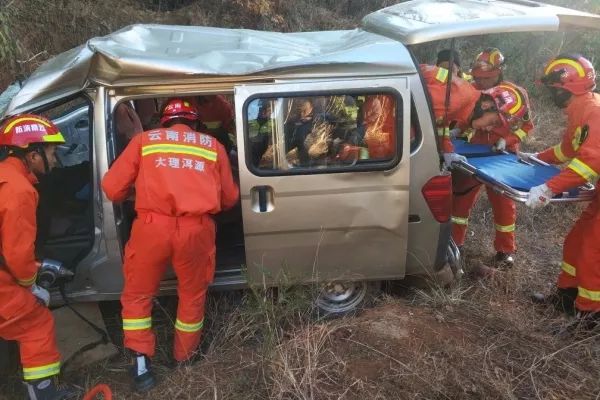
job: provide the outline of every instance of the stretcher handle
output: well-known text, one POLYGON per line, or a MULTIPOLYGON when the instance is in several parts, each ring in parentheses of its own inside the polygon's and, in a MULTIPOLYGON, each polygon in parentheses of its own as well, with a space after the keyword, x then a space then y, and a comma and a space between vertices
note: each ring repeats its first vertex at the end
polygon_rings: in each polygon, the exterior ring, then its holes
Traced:
MULTIPOLYGON (((495 181, 491 182, 484 179, 477 174, 477 168, 467 162, 461 161, 452 163, 453 167, 457 167, 461 171, 466 173, 481 183, 491 188, 499 194, 518 202, 525 203, 528 197, 529 192, 520 191, 500 182, 495 181)), ((571 197, 568 192, 564 192, 553 197, 550 201, 559 203, 568 202, 576 202, 589 201, 594 197, 595 193, 594 187, 589 184, 578 187, 579 195, 575 197, 571 197)))

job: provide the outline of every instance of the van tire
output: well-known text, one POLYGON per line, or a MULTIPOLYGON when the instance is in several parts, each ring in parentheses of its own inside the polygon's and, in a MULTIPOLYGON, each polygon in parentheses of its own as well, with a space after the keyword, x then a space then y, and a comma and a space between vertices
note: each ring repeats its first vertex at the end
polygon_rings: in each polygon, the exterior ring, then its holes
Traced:
POLYGON ((381 292, 381 281, 341 281, 339 282, 328 282, 320 286, 315 297, 315 309, 320 317, 332 318, 344 316, 353 314, 370 305, 373 301, 381 292))

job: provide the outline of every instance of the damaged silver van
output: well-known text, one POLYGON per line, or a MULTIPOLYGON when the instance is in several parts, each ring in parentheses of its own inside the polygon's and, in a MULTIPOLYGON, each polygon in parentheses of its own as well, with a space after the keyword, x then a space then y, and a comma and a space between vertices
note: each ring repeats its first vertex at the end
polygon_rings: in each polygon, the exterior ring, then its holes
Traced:
MULTIPOLYGON (((241 202, 233 209, 215 217, 217 221, 217 267, 214 288, 243 288, 249 285, 274 286, 284 283, 317 283, 322 289, 316 303, 328 313, 345 312, 359 305, 373 281, 401 279, 408 275, 442 276, 458 270, 459 252, 450 237, 451 177, 441 169, 431 107, 411 46, 437 40, 491 33, 600 28, 600 16, 524 0, 411 0, 365 16, 362 28, 346 31, 283 33, 182 26, 134 25, 61 54, 42 65, 13 96, 2 117, 25 112, 41 113, 53 119, 61 128, 68 142, 58 150, 62 165, 40 184, 39 234, 37 248, 40 255, 62 261, 75 275, 65 286, 66 295, 74 302, 118 299, 122 286, 122 253, 134 214, 132 204, 114 205, 103 196, 99 181, 127 142, 121 133, 127 121, 119 118, 118 108, 124 106, 135 112, 143 128, 153 127, 161 103, 169 97, 224 96, 234 103, 231 159, 241 192, 241 202), (294 144, 294 133, 303 128, 305 113, 313 114, 315 142, 303 150, 294 144), (378 107, 386 112, 375 133, 368 128, 369 107, 378 107), (348 146, 350 135, 361 135, 372 142, 367 146, 348 146)), ((176 281, 172 273, 161 284, 162 294, 175 293, 176 281)))

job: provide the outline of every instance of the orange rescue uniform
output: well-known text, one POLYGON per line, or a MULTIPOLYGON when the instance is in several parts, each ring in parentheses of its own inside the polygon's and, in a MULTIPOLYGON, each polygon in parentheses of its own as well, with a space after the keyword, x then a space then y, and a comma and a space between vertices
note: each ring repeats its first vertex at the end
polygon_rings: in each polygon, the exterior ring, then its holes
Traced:
MULTIPOLYGON (((460 246, 464 244, 470 212, 479 196, 481 185, 478 181, 464 174, 456 173, 453 176, 453 191, 452 236, 456 244, 460 246)), ((506 253, 514 253, 516 249, 515 233, 516 213, 516 207, 514 201, 497 193, 493 189, 486 187, 487 195, 492 207, 496 232, 495 236, 494 247, 496 251, 506 253)), ((478 130, 467 140, 471 143, 493 146, 500 139, 505 139, 507 151, 515 152, 519 149, 519 145, 532 131, 535 125, 530 121, 526 121, 520 129, 513 131, 503 126, 497 127, 490 131, 478 130)), ((514 84, 508 83, 512 87, 514 84)), ((500 85, 505 84, 503 81, 500 85)), ((524 89, 519 88, 522 92, 524 89)))
POLYGON ((195 105, 197 108, 200 121, 210 130, 214 130, 222 128, 228 133, 232 133, 234 114, 232 106, 223 95, 214 95, 212 96, 205 96, 205 100, 202 102, 195 101, 195 105))
POLYGON ((104 177, 102 185, 108 199, 118 202, 125 200, 131 193, 131 186, 135 183, 137 218, 133 225, 130 239, 125 248, 124 270, 125 284, 121 298, 125 347, 152 357, 155 350, 155 337, 151 329, 152 298, 157 292, 160 281, 170 260, 177 276, 179 302, 175 324, 174 355, 176 360, 183 361, 192 356, 200 342, 204 319, 204 307, 206 291, 214 276, 215 264, 215 227, 211 215, 234 206, 239 196, 239 191, 233 180, 230 164, 223 146, 212 136, 192 131, 187 125, 177 124, 169 128, 148 131, 135 136, 104 177))
POLYGON ((431 99, 436 122, 436 126, 441 150, 445 153, 450 153, 454 151, 450 136, 450 126, 453 122, 457 127, 464 129, 469 126, 471 115, 480 96, 480 91, 476 90, 470 83, 463 79, 455 76, 452 77, 450 88, 451 93, 449 106, 446 113, 446 95, 448 75, 448 70, 440 67, 422 64, 420 67, 421 73, 426 83, 431 99))
POLYGON ((55 341, 55 331, 53 318, 48 308, 40 304, 32 293, 30 287, 36 280, 38 267, 34 253, 34 244, 36 237, 36 212, 38 201, 38 194, 33 185, 38 181, 27 169, 24 162, 14 157, 10 157, 0 163, 0 242, 3 260, 0 269, 0 338, 18 341, 20 348, 20 355, 25 380, 34 380, 56 375, 60 372, 60 356, 55 341))
POLYGON ((396 112, 395 101, 391 95, 368 95, 362 108, 363 114, 363 123, 365 126, 365 134, 364 141, 367 146, 370 158, 381 159, 394 158, 396 145, 396 112))
POLYGON ((545 184, 556 194, 560 193, 587 183, 595 183, 597 192, 595 197, 568 234, 564 242, 562 269, 558 279, 558 288, 578 288, 578 296, 575 304, 578 310, 600 312, 600 187, 597 183, 600 172, 600 94, 588 93, 583 95, 573 96, 565 111, 568 118, 567 128, 561 143, 540 153, 537 158, 552 164, 568 163, 566 168, 545 184))

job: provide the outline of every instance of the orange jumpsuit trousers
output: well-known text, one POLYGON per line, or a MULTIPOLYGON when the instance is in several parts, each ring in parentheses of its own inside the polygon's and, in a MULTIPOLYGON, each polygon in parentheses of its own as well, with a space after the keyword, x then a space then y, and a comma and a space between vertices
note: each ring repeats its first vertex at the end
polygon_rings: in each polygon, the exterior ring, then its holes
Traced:
MULTIPOLYGON (((464 244, 470 213, 479 196, 482 184, 471 177, 460 173, 453 173, 452 237, 457 245, 461 246, 464 244)), ((515 235, 516 207, 513 201, 495 192, 492 188, 486 187, 486 191, 492 207, 496 232, 494 244, 495 251, 506 253, 514 253, 516 250, 515 235)))
POLYGON ((10 157, 0 163, 0 242, 4 261, 0 267, 0 339, 18 341, 20 349, 20 357, 23 368, 23 376, 25 380, 41 379, 58 374, 60 370, 60 356, 55 341, 55 331, 53 318, 48 308, 38 303, 30 288, 36 279, 38 266, 35 261, 34 248, 36 233, 36 212, 38 196, 33 184, 38 181, 27 170, 22 161, 14 157, 10 157))
MULTIPOLYGON (((537 157, 546 162, 554 164, 566 163, 566 168, 545 184, 556 194, 574 188, 586 183, 592 183, 600 179, 600 94, 588 93, 580 96, 574 96, 565 110, 568 122, 561 143, 540 153, 537 157)), ((575 305, 579 311, 600 312, 600 191, 600 185, 596 184, 596 196, 568 234, 564 243, 562 268, 556 285, 560 288, 578 288, 578 294, 575 305)))
POLYGON ((133 225, 131 238, 127 244, 125 253, 124 270, 125 284, 121 299, 124 331, 125 335, 124 343, 125 347, 152 357, 155 351, 155 336, 151 329, 151 317, 138 318, 151 315, 153 297, 157 294, 160 281, 170 260, 178 279, 178 294, 179 300, 175 325, 174 356, 177 361, 183 361, 192 356, 200 342, 204 316, 204 306, 207 289, 214 276, 215 264, 215 228, 212 218, 207 216, 173 217, 153 213, 139 214, 133 225))
POLYGON ((161 279, 170 261, 178 278, 179 303, 175 325, 174 358, 182 362, 191 356, 199 344, 203 325, 205 296, 209 284, 213 279, 215 267, 215 227, 211 216, 236 204, 239 194, 224 147, 209 135, 193 131, 185 125, 176 124, 168 128, 144 132, 134 137, 104 177, 102 185, 107 197, 114 201, 122 201, 128 197, 133 183, 136 190, 136 209, 138 216, 133 225, 130 239, 125 248, 124 272, 125 284, 121 299, 125 347, 151 357, 155 351, 155 337, 152 331, 151 311, 153 298, 157 293, 161 279))

